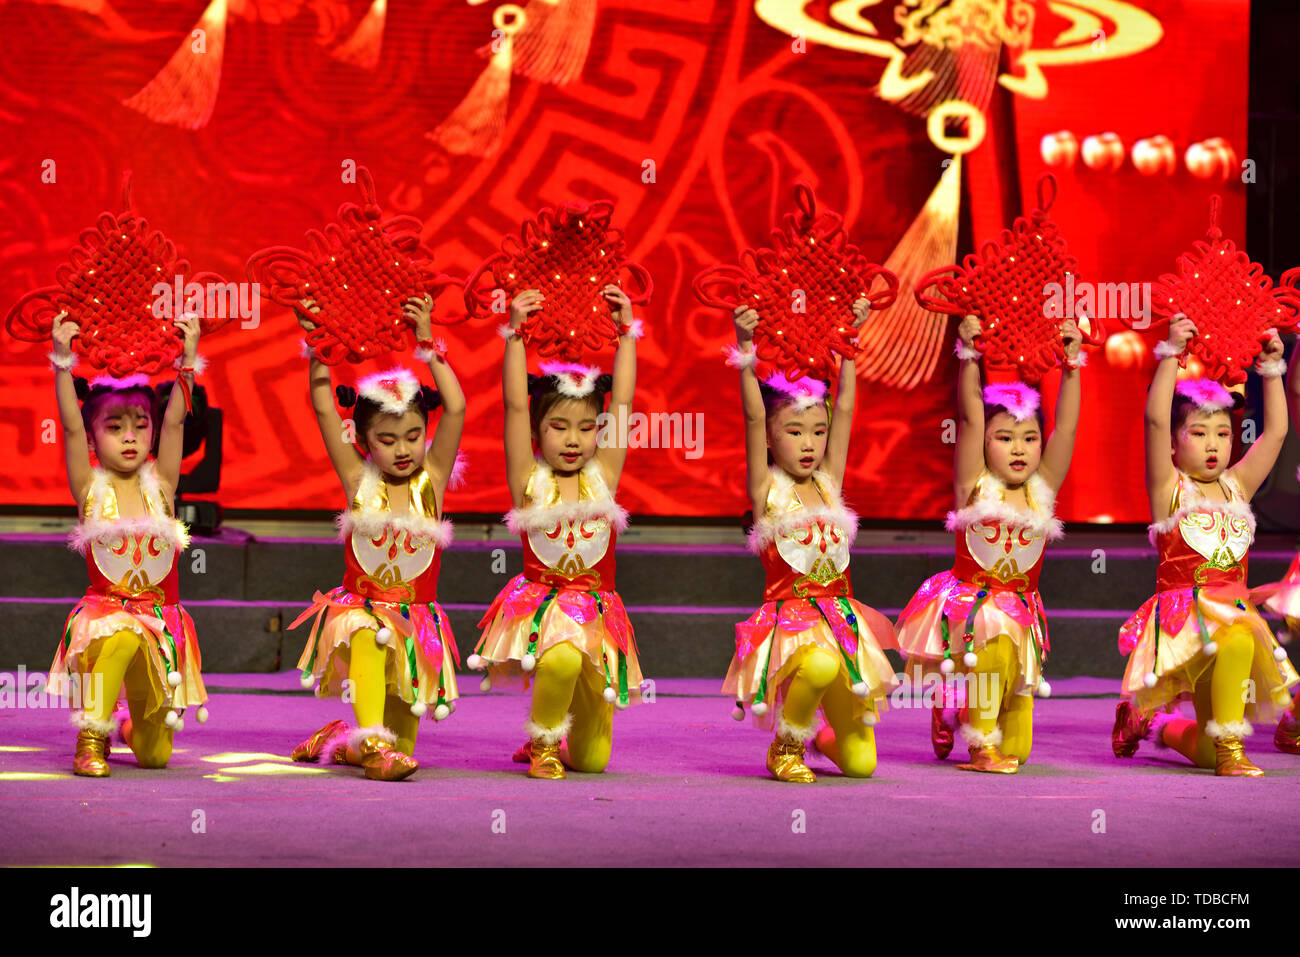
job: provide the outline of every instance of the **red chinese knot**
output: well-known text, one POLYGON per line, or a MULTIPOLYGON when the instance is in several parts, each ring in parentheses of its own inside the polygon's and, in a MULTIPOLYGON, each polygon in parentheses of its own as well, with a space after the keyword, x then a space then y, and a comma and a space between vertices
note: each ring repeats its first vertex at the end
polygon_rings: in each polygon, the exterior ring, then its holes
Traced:
MULTIPOLYGON (((981 331, 974 345, 981 352, 986 371, 1013 372, 1026 383, 1037 384, 1047 372, 1064 362, 1064 349, 1059 329, 1065 315, 1054 315, 1049 305, 1052 285, 1063 298, 1070 275, 1078 283, 1077 262, 1055 224, 1045 216, 1056 196, 1056 180, 1048 173, 1037 182, 1038 206, 1028 217, 1019 216, 993 240, 985 242, 976 253, 966 255, 960 263, 929 272, 917 284, 913 295, 928 310, 961 317, 974 314, 980 321, 981 331), (933 284, 938 295, 924 292, 933 284)), ((1097 316, 1079 317, 1083 342, 1096 346, 1104 341, 1104 330, 1097 316)))
MULTIPOLYGON (((336 223, 307 231, 307 250, 284 246, 269 247, 253 254, 246 265, 249 278, 260 284, 262 292, 279 305, 295 308, 302 299, 313 299, 320 310, 311 317, 318 327, 307 334, 306 343, 324 364, 359 363, 394 351, 407 352, 414 342, 412 325, 402 308, 410 297, 437 296, 445 286, 458 284, 454 278, 440 272, 432 261, 432 252, 420 243, 423 224, 417 217, 401 215, 382 220, 372 176, 366 167, 357 167, 358 183, 365 205, 348 202, 340 206, 336 223)), ((438 319, 444 325, 466 318, 438 319)))
MULTIPOLYGON (((206 272, 189 275, 189 261, 178 257, 174 244, 130 209, 130 172, 123 179, 123 213, 101 213, 94 226, 83 231, 67 262, 55 269, 56 285, 33 290, 18 300, 6 316, 5 325, 10 334, 21 341, 42 342, 51 338, 54 316, 64 310, 79 327, 79 334, 71 340, 71 350, 93 367, 119 379, 136 373, 151 375, 170 368, 183 351, 183 335, 174 322, 174 287, 179 279, 183 291, 193 284, 223 283, 219 274, 206 272), (155 316, 155 304, 162 298, 153 291, 159 282, 167 286, 165 307, 155 316)), ((206 333, 224 325, 233 316, 200 318, 200 328, 206 333)))
POLYGON ((1242 383, 1269 338, 1268 330, 1288 331, 1300 326, 1300 292, 1294 287, 1298 270, 1287 271, 1275 288, 1259 263, 1254 262, 1230 240, 1224 240, 1218 222, 1219 196, 1211 198, 1211 224, 1204 241, 1193 242, 1193 251, 1181 254, 1176 261, 1177 274, 1162 274, 1152 290, 1152 314, 1167 322, 1180 312, 1190 318, 1198 330, 1179 363, 1184 364, 1188 353, 1195 355, 1205 367, 1205 376, 1230 385, 1242 383))
POLYGON ((838 366, 836 355, 852 361, 860 349, 851 306, 856 299, 867 299, 873 309, 887 308, 896 299, 898 283, 893 273, 872 262, 845 238, 842 215, 825 209, 818 213, 812 188, 802 182, 793 189, 797 211, 785 213, 782 224, 771 232, 772 248, 743 249, 738 265, 718 264, 702 271, 694 278, 693 291, 705 305, 732 310, 741 303, 750 304, 760 317, 754 335, 754 349, 764 375, 770 370, 781 371, 791 382, 806 376, 827 380, 838 366), (871 292, 877 277, 884 285, 871 292))
POLYGON ((611 225, 613 203, 604 200, 541 209, 533 220, 523 222, 518 238, 512 234, 502 238, 501 250, 483 262, 465 281, 465 302, 472 316, 508 318, 501 310, 521 291, 535 288, 543 295, 543 304, 519 329, 525 346, 536 349, 538 355, 578 363, 585 351, 598 351, 616 343, 618 334, 608 301, 601 292, 609 283, 621 287, 634 305, 648 302, 653 287, 649 274, 642 266, 628 260, 622 231, 611 225))

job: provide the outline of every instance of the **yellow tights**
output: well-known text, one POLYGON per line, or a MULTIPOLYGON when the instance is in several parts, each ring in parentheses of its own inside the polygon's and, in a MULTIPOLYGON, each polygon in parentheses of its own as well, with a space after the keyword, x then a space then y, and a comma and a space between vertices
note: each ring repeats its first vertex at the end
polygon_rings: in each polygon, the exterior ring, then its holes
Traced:
POLYGON ((353 632, 350 641, 349 679, 352 683, 352 701, 355 717, 360 727, 384 726, 397 736, 396 747, 409 756, 413 756, 420 719, 411 713, 410 706, 399 695, 388 694, 387 683, 388 658, 392 647, 377 645, 375 629, 363 628, 353 632))
POLYGON ((163 711, 150 720, 144 713, 150 697, 149 663, 143 637, 133 630, 123 629, 99 641, 91 678, 94 698, 93 706, 86 708, 87 715, 101 721, 111 720, 119 689, 125 685, 127 701, 132 723, 131 747, 139 766, 146 768, 164 768, 170 759, 173 743, 173 732, 162 720, 163 711))
POLYGON ((1243 624, 1235 624, 1219 630, 1214 636, 1218 649, 1213 664, 1199 678, 1192 693, 1196 719, 1175 718, 1164 724, 1161 730, 1162 742, 1180 753, 1201 768, 1215 768, 1215 742, 1205 732, 1205 726, 1211 719, 1220 723, 1239 722, 1244 719, 1246 702, 1243 691, 1252 669, 1255 641, 1251 629, 1243 624))
POLYGON ((962 710, 962 721, 987 735, 999 727, 1004 731, 1000 749, 1005 755, 1016 757, 1023 763, 1028 761, 1032 745, 1033 719, 1033 696, 1012 693, 1019 680, 1019 662, 1014 643, 1009 635, 1002 634, 984 644, 978 652, 976 666, 965 673, 969 675, 966 691, 967 707, 962 710))
POLYGON ((797 664, 787 687, 783 705, 783 715, 788 724, 806 728, 813 723, 819 704, 823 710, 832 734, 818 736, 817 747, 849 777, 870 777, 876 768, 877 758, 873 727, 865 726, 853 716, 858 699, 852 692, 839 658, 826 650, 812 646, 805 646, 796 653, 797 664))
POLYGON ((560 759, 570 768, 579 772, 600 773, 607 765, 612 751, 612 724, 614 705, 603 698, 604 679, 583 652, 570 642, 562 642, 549 648, 538 658, 534 676, 530 715, 531 722, 548 729, 560 726, 569 712, 573 712, 573 721, 560 759))

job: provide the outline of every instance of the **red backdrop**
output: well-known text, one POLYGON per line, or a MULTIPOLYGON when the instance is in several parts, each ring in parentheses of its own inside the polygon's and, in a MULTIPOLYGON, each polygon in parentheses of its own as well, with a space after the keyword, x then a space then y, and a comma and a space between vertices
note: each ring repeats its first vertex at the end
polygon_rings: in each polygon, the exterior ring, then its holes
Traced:
MULTIPOLYGON (((50 281, 78 235, 103 209, 117 211, 122 170, 134 170, 134 207, 178 244, 195 268, 243 281, 246 256, 265 245, 298 244, 358 193, 339 176, 347 159, 372 169, 386 213, 417 214, 442 269, 464 276, 540 206, 577 198, 611 197, 634 259, 649 267, 656 287, 639 353, 638 410, 703 414, 702 456, 689 460, 681 449, 638 449, 630 456, 620 495, 634 513, 731 516, 744 510, 742 437, 735 377, 718 352, 732 334, 728 317, 699 307, 689 290, 695 272, 763 239, 800 176, 814 184, 821 202, 844 213, 850 239, 882 263, 935 187, 944 154, 929 142, 923 121, 872 94, 885 60, 811 41, 804 52, 755 13, 753 0, 601 0, 581 79, 564 87, 513 77, 502 150, 488 159, 449 155, 425 136, 457 106, 483 71, 495 3, 389 2, 380 63, 370 71, 329 56, 370 6, 362 0, 231 0, 216 107, 207 126, 193 131, 155 122, 122 104, 159 70, 206 8, 205 0, 11 3, 0 5, 0 112, 7 134, 0 155, 0 306, 50 281), (46 160, 55 160, 56 182, 41 182, 46 160), (655 161, 655 182, 642 182, 646 159, 655 161)), ((1171 177, 1143 178, 1128 162, 1118 174, 1064 171, 1054 213, 1090 281, 1152 281, 1205 229, 1209 194, 1223 192, 1225 233, 1243 239, 1245 186, 1195 180, 1180 163, 1183 148, 1218 135, 1245 153, 1249 6, 1244 0, 1152 0, 1138 4, 1162 25, 1160 42, 1137 55, 1047 66, 1045 99, 996 92, 986 142, 970 155, 962 194, 976 237, 984 238, 1032 199, 1044 133, 1116 131, 1126 144, 1162 132, 1178 146, 1180 169, 1171 177)), ((269 306, 256 330, 231 326, 203 341, 211 401, 228 411, 221 501, 229 508, 337 508, 341 498, 308 407, 297 325, 284 311, 269 306)), ((907 394, 863 385, 846 493, 864 517, 933 519, 950 507, 952 446, 942 442, 943 422, 952 415, 951 354, 946 352, 934 381, 907 394)), ((1140 407, 1150 368, 1113 369, 1098 354, 1085 372, 1085 406, 1075 463, 1059 503, 1067 520, 1147 521, 1141 486, 1140 407)), ((68 504, 60 447, 41 426, 56 415, 44 348, 3 338, 0 438, 7 450, 0 503, 68 504)), ((448 329, 452 361, 470 399, 466 437, 471 482, 446 503, 453 512, 508 509, 500 447, 499 342, 490 323, 448 329)), ((1081 1, 1034 6, 1033 47, 1046 49, 1092 21, 1062 19, 1060 10, 1102 8, 1081 1)), ((863 13, 886 39, 899 34, 886 4, 863 13)), ((844 36, 824 0, 804 12, 844 36)), ((1102 36, 1115 24, 1096 18, 1102 36)))

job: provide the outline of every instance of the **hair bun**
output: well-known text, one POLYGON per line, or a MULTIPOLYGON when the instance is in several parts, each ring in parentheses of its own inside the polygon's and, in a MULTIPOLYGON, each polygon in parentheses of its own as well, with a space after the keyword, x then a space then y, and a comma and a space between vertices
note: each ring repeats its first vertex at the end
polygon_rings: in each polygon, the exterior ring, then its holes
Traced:
POLYGON ((603 373, 596 378, 594 386, 596 391, 603 394, 608 393, 612 390, 613 378, 611 374, 607 373, 603 373))
POLYGON ((439 392, 435 389, 426 385, 421 385, 420 395, 426 412, 433 412, 442 406, 442 398, 439 392))
POLYGON ((91 389, 89 382, 82 377, 74 376, 73 380, 75 393, 78 399, 84 402, 89 396, 91 389))
POLYGON ((528 393, 531 396, 535 396, 546 390, 546 383, 550 376, 539 376, 531 373, 527 373, 528 393))
POLYGON ((344 408, 351 408, 356 405, 357 399, 357 393, 354 387, 344 385, 340 385, 336 387, 336 395, 340 406, 344 408))

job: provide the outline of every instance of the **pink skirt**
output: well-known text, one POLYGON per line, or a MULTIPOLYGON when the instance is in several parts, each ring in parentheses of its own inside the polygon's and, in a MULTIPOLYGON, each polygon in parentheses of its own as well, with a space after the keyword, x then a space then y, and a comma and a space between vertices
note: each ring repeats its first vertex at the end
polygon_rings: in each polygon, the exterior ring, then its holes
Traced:
POLYGON ((1050 646, 1044 609, 1038 591, 989 590, 958 578, 950 570, 931 577, 918 590, 899 617, 897 631, 900 649, 908 659, 908 670, 916 672, 918 678, 938 668, 945 656, 943 639, 946 623, 950 656, 958 670, 962 670, 968 629, 971 637, 970 649, 977 653, 985 643, 1006 634, 1013 643, 1019 665, 1019 678, 1013 693, 1029 694, 1035 690, 1043 677, 1043 669, 1050 646), (988 592, 982 602, 979 595, 982 590, 988 592), (980 605, 972 617, 977 601, 980 605))
POLYGON ((562 642, 569 642, 585 654, 590 663, 604 676, 606 686, 615 688, 620 706, 639 702, 642 679, 632 626, 620 597, 615 591, 581 591, 559 588, 529 580, 521 573, 503 588, 478 624, 484 630, 475 652, 488 663, 492 680, 528 688, 533 672, 524 672, 520 663, 536 639, 530 654, 539 661, 546 650, 562 642))
POLYGON ((736 700, 752 704, 760 700, 770 705, 765 715, 754 715, 755 726, 772 731, 801 656, 797 652, 808 645, 830 652, 842 661, 839 679, 850 685, 860 682, 866 685, 866 696, 855 696, 854 718, 860 719, 865 712, 883 710, 886 697, 898 685, 895 672, 882 650, 898 647, 893 628, 885 616, 852 598, 817 598, 764 602, 747 621, 736 624, 736 652, 721 691, 736 700))
POLYGON ((1196 683, 1214 661, 1202 651, 1205 640, 1229 625, 1245 624, 1256 640, 1251 673, 1256 700, 1247 702, 1247 714, 1253 718, 1268 719, 1291 704, 1289 690, 1300 684, 1300 676, 1285 656, 1279 661, 1276 656, 1281 647, 1251 601, 1222 594, 1216 597, 1201 591, 1199 595, 1199 620, 1192 588, 1163 591, 1149 599, 1120 627, 1119 652, 1129 655, 1121 691, 1142 713, 1151 713, 1181 700, 1191 700, 1196 683), (1154 672, 1157 677, 1155 687, 1146 688, 1145 675, 1154 672), (1158 634, 1155 609, 1159 602, 1158 634), (1200 620, 1204 621, 1205 631, 1202 635, 1200 620))
POLYGON ((1251 590, 1251 599, 1255 604, 1264 606, 1286 618, 1294 620, 1300 619, 1300 553, 1297 553, 1287 572, 1280 581, 1264 585, 1251 590))
MULTIPOLYGON (((132 631, 141 637, 149 679, 149 695, 145 710, 146 718, 167 707, 170 692, 170 707, 179 708, 201 705, 208 699, 201 675, 201 658, 193 621, 181 604, 156 604, 148 600, 126 600, 88 591, 70 613, 65 623, 63 639, 51 665, 46 687, 49 693, 67 696, 73 693, 73 675, 85 687, 86 678, 93 672, 102 640, 124 630, 132 631), (173 669, 181 675, 181 684, 173 689, 168 685, 168 675, 173 669)), ((119 689, 103 689, 105 694, 118 695, 119 689)))
POLYGON ((341 697, 345 680, 349 674, 351 641, 359 629, 375 631, 387 627, 395 640, 390 639, 386 668, 388 693, 411 705, 418 702, 428 705, 453 702, 459 697, 452 660, 459 664, 458 654, 446 615, 437 603, 408 603, 404 614, 401 603, 368 600, 339 586, 326 594, 316 593, 312 604, 288 628, 292 629, 314 615, 310 636, 298 663, 305 679, 312 675, 319 683, 317 697, 341 697))

